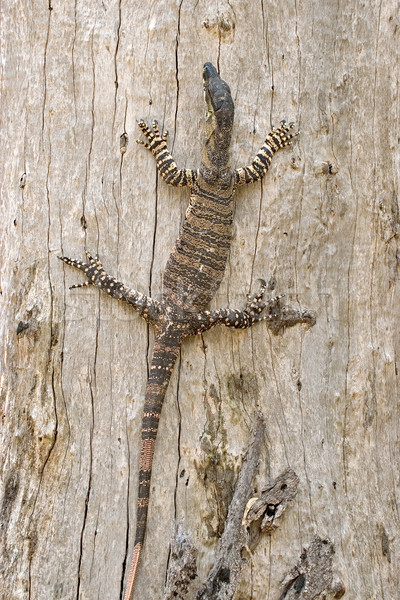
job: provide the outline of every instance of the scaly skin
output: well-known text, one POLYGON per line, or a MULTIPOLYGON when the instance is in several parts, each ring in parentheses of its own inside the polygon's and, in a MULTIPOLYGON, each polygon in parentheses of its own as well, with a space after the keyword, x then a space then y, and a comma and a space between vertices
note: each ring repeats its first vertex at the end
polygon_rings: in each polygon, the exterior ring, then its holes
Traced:
POLYGON ((132 600, 134 585, 145 536, 154 448, 163 401, 184 337, 201 333, 218 324, 236 328, 247 328, 259 321, 268 320, 271 325, 288 326, 302 322, 313 324, 314 318, 310 313, 291 310, 290 314, 279 308, 279 296, 267 302, 263 297, 267 286, 263 280, 260 292, 248 298, 244 310, 228 309, 209 311, 205 310, 219 286, 223 277, 231 243, 233 215, 233 198, 237 185, 258 181, 264 176, 275 152, 289 144, 297 134, 292 133, 293 125, 282 122, 280 127, 271 131, 250 166, 233 170, 229 166, 229 151, 234 113, 234 106, 229 87, 221 78, 212 63, 205 63, 203 71, 204 90, 208 111, 205 129, 206 138, 201 165, 197 171, 179 169, 167 147, 167 133, 161 135, 155 122, 150 130, 142 120, 139 125, 147 141, 141 143, 153 153, 159 173, 168 184, 176 186, 187 186, 191 189, 190 202, 182 228, 165 268, 162 300, 158 301, 130 289, 107 274, 98 258, 87 253, 88 263, 60 256, 64 262, 85 272, 88 282, 74 286, 95 285, 113 297, 127 301, 140 315, 154 326, 156 335, 145 397, 142 422, 136 531, 130 570, 128 574, 124 600, 132 600), (262 314, 267 305, 270 310, 262 314))

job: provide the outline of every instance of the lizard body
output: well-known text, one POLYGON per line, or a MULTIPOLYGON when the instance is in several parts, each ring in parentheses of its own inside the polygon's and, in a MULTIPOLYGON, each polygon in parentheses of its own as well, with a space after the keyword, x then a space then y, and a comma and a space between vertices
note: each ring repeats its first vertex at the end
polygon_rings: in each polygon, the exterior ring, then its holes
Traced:
MULTIPOLYGON (((138 567, 145 536, 154 448, 162 405, 175 363, 179 355, 181 343, 185 337, 201 333, 218 324, 236 328, 247 328, 262 320, 285 322, 284 314, 262 314, 265 307, 277 305, 277 297, 271 301, 264 300, 266 285, 264 281, 259 292, 248 299, 244 310, 221 309, 214 311, 206 310, 223 278, 231 242, 233 215, 233 196, 238 185, 258 181, 265 175, 274 153, 288 144, 296 134, 292 133, 293 124, 282 123, 279 128, 272 130, 251 164, 246 167, 233 170, 229 167, 229 153, 234 113, 234 105, 229 87, 221 78, 212 63, 204 63, 203 77, 207 114, 205 129, 206 138, 200 168, 196 171, 178 168, 167 147, 167 132, 161 135, 155 122, 150 130, 142 120, 138 124, 147 140, 144 144, 154 155, 159 173, 168 184, 176 186, 188 186, 191 191, 190 202, 179 237, 169 258, 164 272, 162 300, 158 301, 129 288, 106 273, 98 257, 87 254, 88 263, 60 256, 64 262, 85 272, 88 279, 86 283, 72 286, 95 285, 113 297, 127 301, 141 316, 155 327, 155 340, 146 390, 142 421, 136 529, 131 566, 128 574, 124 600, 131 600, 138 567)), ((306 312, 293 311, 289 325, 299 322, 313 323, 313 317, 306 312)))

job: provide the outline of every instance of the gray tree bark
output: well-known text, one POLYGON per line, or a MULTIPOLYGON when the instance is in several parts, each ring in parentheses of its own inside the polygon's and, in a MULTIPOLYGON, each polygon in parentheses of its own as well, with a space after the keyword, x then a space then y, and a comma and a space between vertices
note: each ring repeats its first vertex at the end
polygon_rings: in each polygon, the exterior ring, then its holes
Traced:
POLYGON ((318 323, 311 329, 301 325, 274 336, 264 323, 242 333, 219 328, 185 343, 165 401, 156 450, 147 540, 136 591, 138 598, 161 598, 175 521, 181 521, 196 545, 199 582, 206 579, 227 514, 256 409, 263 411, 267 431, 256 488, 261 488, 290 466, 299 476, 298 492, 276 531, 261 538, 243 572, 238 598, 279 600, 286 577, 315 536, 327 537, 335 544, 334 569, 346 589, 346 598, 396 600, 400 588, 399 481, 399 226, 400 19, 397 2, 316 2, 160 0, 156 2, 72 0, 11 1, 1 4, 2 68, 1 397, 1 598, 17 600, 120 598, 134 528, 140 420, 153 334, 128 307, 90 289, 69 291, 67 287, 84 279, 56 259, 60 253, 81 258, 85 248, 99 252, 107 271, 133 287, 159 298, 163 269, 188 203, 187 191, 168 188, 157 176, 152 156, 133 142, 138 135, 136 119, 157 120, 170 132, 170 144, 180 166, 196 167, 200 161, 204 112, 201 74, 204 61, 213 61, 232 88, 236 109, 231 165, 248 163, 272 126, 284 118, 297 121, 302 135, 293 147, 277 155, 265 182, 237 191, 235 230, 227 273, 212 306, 241 306, 261 275, 287 296, 287 303, 316 311, 318 323))

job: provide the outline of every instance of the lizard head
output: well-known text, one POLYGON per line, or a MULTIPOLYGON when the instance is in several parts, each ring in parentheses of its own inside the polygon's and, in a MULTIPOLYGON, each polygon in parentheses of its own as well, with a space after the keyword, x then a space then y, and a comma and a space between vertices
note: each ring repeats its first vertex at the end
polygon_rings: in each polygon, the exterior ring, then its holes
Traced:
POLYGON ((216 69, 210 62, 205 62, 203 69, 203 78, 205 99, 207 106, 207 126, 211 133, 217 128, 220 130, 226 130, 230 132, 232 128, 234 115, 234 105, 230 89, 227 83, 221 78, 216 69))
POLYGON ((222 80, 216 69, 210 62, 204 63, 203 72, 204 93, 207 106, 207 112, 205 128, 206 139, 203 157, 203 166, 214 172, 220 172, 227 168, 229 160, 229 148, 231 137, 234 115, 234 105, 229 86, 226 82, 222 80))

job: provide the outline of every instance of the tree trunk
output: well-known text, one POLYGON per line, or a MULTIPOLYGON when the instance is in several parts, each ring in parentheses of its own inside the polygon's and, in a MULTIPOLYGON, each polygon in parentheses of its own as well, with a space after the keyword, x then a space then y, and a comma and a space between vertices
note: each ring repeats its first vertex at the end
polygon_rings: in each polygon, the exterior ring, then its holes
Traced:
POLYGON ((399 480, 399 262, 399 152, 400 23, 397 2, 331 2, 164 0, 158 2, 15 0, 2 5, 2 148, 1 331, 2 347, 1 436, 1 541, 2 598, 16 600, 120 598, 133 543, 141 413, 153 334, 130 308, 91 289, 68 290, 85 278, 56 259, 59 254, 82 258, 85 248, 99 253, 106 270, 131 286, 156 298, 160 296, 163 269, 188 203, 188 191, 171 188, 157 178, 153 157, 134 142, 139 133, 135 120, 156 118, 170 133, 170 146, 180 166, 197 167, 201 156, 204 115, 202 64, 211 60, 230 84, 236 107, 231 166, 248 164, 272 126, 284 119, 296 121, 302 133, 292 148, 280 151, 263 183, 237 190, 235 229, 226 275, 212 307, 241 306, 261 276, 293 306, 315 310, 317 322, 313 328, 300 325, 274 335, 264 322, 242 333, 219 328, 185 342, 169 388, 160 423, 153 474, 147 538, 135 597, 162 598, 174 525, 180 521, 197 548, 198 585, 211 569, 251 431, 253 414, 260 407, 267 425, 256 488, 260 489, 290 466, 300 478, 296 498, 283 515, 279 528, 261 538, 243 572, 238 598, 279 600, 285 578, 316 534, 334 543, 333 570, 346 589, 346 598, 395 600, 400 589, 399 480))

